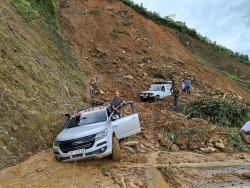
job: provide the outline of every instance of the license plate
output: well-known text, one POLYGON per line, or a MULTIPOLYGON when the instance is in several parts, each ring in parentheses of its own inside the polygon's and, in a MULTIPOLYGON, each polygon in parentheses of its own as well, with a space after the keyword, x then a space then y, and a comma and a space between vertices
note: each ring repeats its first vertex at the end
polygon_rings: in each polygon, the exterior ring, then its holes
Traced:
POLYGON ((84 156, 85 152, 85 149, 81 149, 77 150, 68 152, 72 157, 72 155, 83 154, 84 156))
POLYGON ((147 98, 147 96, 143 96, 143 98, 147 98))

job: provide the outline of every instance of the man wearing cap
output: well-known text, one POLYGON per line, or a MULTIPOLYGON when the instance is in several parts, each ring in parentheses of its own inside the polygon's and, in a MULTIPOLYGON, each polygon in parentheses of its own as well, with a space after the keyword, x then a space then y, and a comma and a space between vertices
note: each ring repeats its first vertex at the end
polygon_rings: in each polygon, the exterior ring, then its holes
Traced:
POLYGON ((250 147, 250 141, 247 137, 246 134, 250 134, 250 121, 249 121, 246 123, 245 124, 241 129, 239 133, 239 134, 241 137, 243 141, 245 141, 250 147))
POLYGON ((122 98, 121 99, 118 91, 116 91, 115 94, 114 98, 110 101, 111 111, 113 112, 114 110, 114 115, 118 115, 119 117, 120 118, 121 118, 121 114, 119 108, 120 107, 122 107, 125 102, 122 98))

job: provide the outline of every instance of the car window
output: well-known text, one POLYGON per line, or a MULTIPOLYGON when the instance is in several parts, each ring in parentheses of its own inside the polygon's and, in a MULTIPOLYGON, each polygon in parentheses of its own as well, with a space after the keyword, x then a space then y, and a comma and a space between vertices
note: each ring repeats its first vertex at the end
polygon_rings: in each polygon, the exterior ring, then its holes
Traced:
POLYGON ((161 90, 161 86, 159 85, 151 85, 150 87, 149 85, 148 91, 160 91, 161 90))
POLYGON ((100 110, 86 111, 81 111, 73 115, 69 123, 68 128, 72 128, 74 127, 86 125, 94 123, 102 122, 107 120, 107 115, 105 110, 103 109, 98 109, 100 110))
POLYGON ((121 111, 122 117, 125 117, 130 115, 134 113, 133 112, 132 108, 130 104, 127 104, 121 108, 121 111))

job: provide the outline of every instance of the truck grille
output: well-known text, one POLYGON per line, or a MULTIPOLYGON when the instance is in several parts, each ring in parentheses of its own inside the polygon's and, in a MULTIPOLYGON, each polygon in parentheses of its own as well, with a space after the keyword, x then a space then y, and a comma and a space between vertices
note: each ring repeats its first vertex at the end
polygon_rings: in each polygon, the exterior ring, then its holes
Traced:
POLYGON ((95 142, 95 138, 96 134, 94 134, 92 135, 75 139, 70 140, 62 141, 59 142, 60 150, 64 153, 69 153, 67 152, 72 151, 82 149, 87 149, 91 148, 94 144, 95 142))

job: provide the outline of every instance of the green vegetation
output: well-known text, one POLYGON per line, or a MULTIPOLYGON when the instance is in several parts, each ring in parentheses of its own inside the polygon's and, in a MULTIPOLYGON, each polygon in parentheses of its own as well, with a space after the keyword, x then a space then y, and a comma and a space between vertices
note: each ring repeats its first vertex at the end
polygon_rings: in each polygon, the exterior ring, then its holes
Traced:
POLYGON ((243 152, 250 151, 250 149, 248 145, 243 141, 238 132, 238 130, 232 130, 231 129, 230 134, 228 137, 229 142, 230 146, 237 148, 240 151, 245 151, 243 152))
POLYGON ((125 34, 129 36, 131 35, 126 31, 121 29, 117 29, 116 32, 118 33, 125 34))
POLYGON ((166 79, 166 77, 163 73, 159 72, 157 72, 154 74, 154 78, 165 79, 166 79))
POLYGON ((249 92, 250 92, 250 80, 244 79, 242 79, 238 77, 235 75, 229 73, 225 71, 221 71, 221 73, 228 77, 229 79, 235 82, 240 85, 249 92))
POLYGON ((12 0, 13 5, 22 13, 23 13, 25 18, 30 22, 34 22, 40 16, 41 16, 45 19, 46 23, 49 23, 53 28, 57 30, 58 29, 58 25, 56 17, 57 13, 56 6, 53 0, 12 0))
POLYGON ((125 26, 128 26, 132 23, 127 22, 123 22, 121 23, 125 26))
POLYGON ((205 64, 205 62, 201 59, 199 59, 197 60, 200 65, 204 66, 205 64))
POLYGON ((6 39, 10 39, 10 36, 6 34, 2 31, 0 31, 0 35, 6 39))
POLYGON ((225 71, 222 71, 223 74, 227 76, 230 80, 235 81, 243 81, 241 79, 234 75, 230 74, 225 71))
POLYGON ((89 13, 93 15, 100 15, 101 13, 102 12, 98 9, 94 9, 96 10, 91 10, 89 13))
POLYGON ((31 22, 35 21, 38 15, 39 15, 37 10, 32 7, 30 2, 26 0, 14 0, 12 1, 13 3, 20 12, 24 13, 29 22, 31 22))
POLYGON ((205 131, 199 129, 193 128, 187 128, 187 129, 180 131, 179 130, 177 131, 172 132, 167 135, 167 136, 169 139, 169 140, 173 142, 180 136, 196 137, 199 136, 199 138, 204 138, 204 137, 208 138, 209 136, 208 137, 208 133, 209 132, 205 131))
MULTIPOLYGON (((73 66, 65 62, 61 61, 60 62, 67 71, 68 69, 68 71, 73 78, 72 78, 74 83, 75 83, 81 87, 78 88, 84 88, 86 85, 86 79, 83 73, 77 65, 75 66, 73 66)), ((77 93, 81 93, 80 91, 76 91, 77 93)))
POLYGON ((206 99, 202 101, 194 100, 187 104, 184 108, 184 112, 185 114, 189 114, 190 117, 193 117, 205 119, 211 122, 212 123, 217 124, 222 126, 233 127, 241 127, 242 125, 242 121, 247 118, 248 118, 250 113, 249 109, 245 108, 242 108, 242 104, 237 101, 230 101, 226 99, 206 99))
POLYGON ((201 35, 202 34, 197 33, 195 29, 191 29, 186 26, 185 22, 175 21, 169 17, 167 16, 163 18, 158 14, 160 13, 148 11, 144 6, 143 8, 143 4, 139 5, 130 0, 122 0, 122 1, 125 5, 129 6, 133 9, 138 13, 145 17, 145 18, 150 19, 159 25, 163 25, 170 28, 174 29, 176 32, 180 37, 180 38, 185 39, 189 36, 201 41, 206 44, 210 46, 214 49, 234 58, 245 64, 250 65, 250 63, 248 55, 241 54, 238 52, 234 52, 231 50, 221 45, 216 44, 215 40, 213 43, 208 37, 205 37, 201 35))

